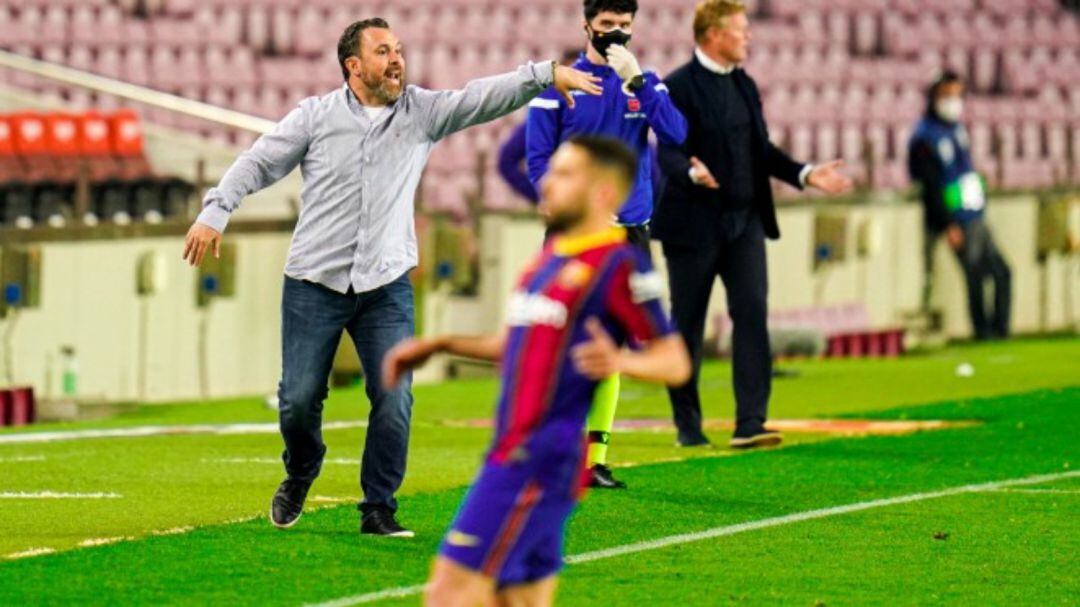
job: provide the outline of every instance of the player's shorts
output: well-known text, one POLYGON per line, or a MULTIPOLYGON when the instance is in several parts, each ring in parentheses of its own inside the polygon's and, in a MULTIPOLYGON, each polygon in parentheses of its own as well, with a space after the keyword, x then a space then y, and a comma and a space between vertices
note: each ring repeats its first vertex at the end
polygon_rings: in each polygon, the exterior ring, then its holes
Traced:
POLYGON ((499 588, 536 582, 556 574, 563 566, 562 554, 566 523, 577 501, 573 487, 552 487, 552 483, 540 480, 523 466, 487 463, 464 500, 440 550, 441 555, 461 565, 494 579, 499 588))

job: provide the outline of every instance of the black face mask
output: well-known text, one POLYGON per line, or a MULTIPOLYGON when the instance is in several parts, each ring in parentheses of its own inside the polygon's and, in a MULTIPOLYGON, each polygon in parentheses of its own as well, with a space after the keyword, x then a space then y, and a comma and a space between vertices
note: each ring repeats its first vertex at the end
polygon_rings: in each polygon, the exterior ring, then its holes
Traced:
POLYGON ((614 29, 608 32, 603 32, 591 31, 590 42, 600 55, 606 58, 608 48, 613 45, 629 46, 632 36, 620 29, 614 29))

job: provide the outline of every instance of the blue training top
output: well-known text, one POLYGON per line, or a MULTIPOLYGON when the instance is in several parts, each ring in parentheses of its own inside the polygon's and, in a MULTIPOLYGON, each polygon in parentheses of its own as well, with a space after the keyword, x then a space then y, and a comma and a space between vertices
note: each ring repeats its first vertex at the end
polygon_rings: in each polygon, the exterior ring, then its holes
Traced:
POLYGON ((584 53, 572 67, 602 78, 603 95, 595 96, 574 91, 575 107, 570 109, 559 92, 551 87, 530 103, 527 117, 526 156, 529 178, 537 188, 548 169, 550 158, 561 143, 576 135, 604 135, 620 139, 639 155, 637 180, 633 191, 619 213, 619 222, 624 225, 639 225, 647 223, 651 218, 654 198, 652 172, 654 150, 649 147, 648 132, 652 127, 661 145, 681 146, 687 137, 688 123, 671 100, 667 88, 653 71, 644 71, 646 85, 632 95, 623 91, 621 79, 611 67, 590 62, 584 53))

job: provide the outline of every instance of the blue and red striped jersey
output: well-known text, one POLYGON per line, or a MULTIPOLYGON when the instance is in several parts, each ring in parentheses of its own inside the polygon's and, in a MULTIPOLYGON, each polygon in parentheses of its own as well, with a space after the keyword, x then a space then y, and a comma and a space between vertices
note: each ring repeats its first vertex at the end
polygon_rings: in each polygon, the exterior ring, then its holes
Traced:
POLYGON ((492 463, 579 460, 583 453, 584 425, 597 383, 578 373, 570 357, 573 347, 590 339, 584 323, 595 316, 618 344, 634 347, 674 332, 660 301, 664 285, 645 254, 627 243, 624 229, 616 228, 601 233, 577 239, 558 237, 546 246, 522 276, 510 301, 507 320, 509 330, 502 362, 502 386, 498 407, 496 432, 489 458, 492 463))

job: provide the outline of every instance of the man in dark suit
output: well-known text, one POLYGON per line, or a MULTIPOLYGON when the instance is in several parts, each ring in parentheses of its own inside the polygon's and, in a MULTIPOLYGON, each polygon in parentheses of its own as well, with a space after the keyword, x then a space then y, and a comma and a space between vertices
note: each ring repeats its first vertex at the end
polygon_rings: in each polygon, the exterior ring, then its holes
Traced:
POLYGON ((783 436, 765 428, 773 365, 767 328, 767 274, 765 239, 780 237, 769 180, 773 176, 796 187, 812 186, 834 195, 849 190, 852 181, 839 172, 839 160, 816 166, 796 162, 770 142, 757 86, 739 66, 746 58, 750 34, 745 5, 733 0, 704 0, 697 6, 694 23, 696 49, 694 58, 665 80, 673 100, 689 122, 689 137, 682 147, 661 146, 660 159, 666 181, 653 220, 653 237, 662 242, 668 268, 674 319, 693 357, 695 371, 688 384, 669 390, 680 445, 693 446, 709 444, 702 430, 701 406, 698 388, 705 321, 714 280, 719 275, 725 286, 733 329, 733 371, 737 413, 732 448, 749 448, 779 444, 783 436))

